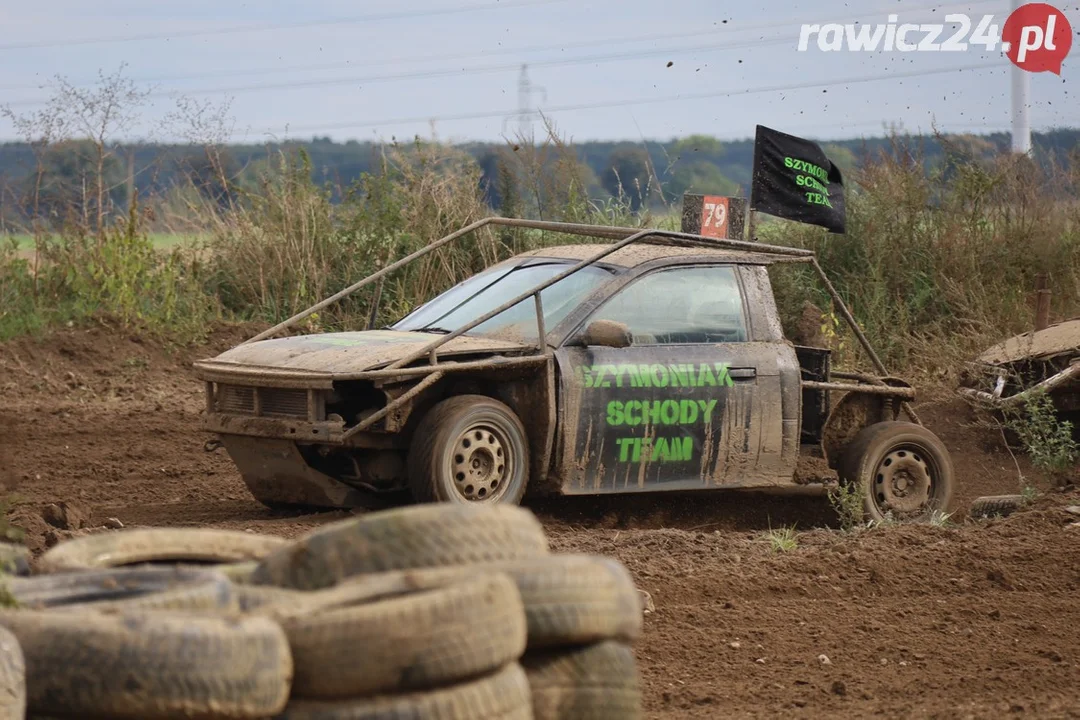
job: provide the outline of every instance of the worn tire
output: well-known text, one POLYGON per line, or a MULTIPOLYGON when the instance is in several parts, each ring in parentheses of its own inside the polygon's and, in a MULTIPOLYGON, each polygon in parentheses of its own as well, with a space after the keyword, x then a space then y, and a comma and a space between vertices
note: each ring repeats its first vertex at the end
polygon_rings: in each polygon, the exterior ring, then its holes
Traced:
POLYGON ((16 637, 6 629, 0 628, 0 720, 24 720, 26 708, 26 677, 24 656, 16 637))
POLYGON ((103 533, 77 538, 60 544, 49 550, 40 558, 39 567, 44 572, 114 567, 146 563, 179 563, 186 562, 235 563, 260 559, 288 544, 287 539, 236 531, 192 528, 144 528, 103 533))
POLYGON ((529 474, 529 449, 526 431, 519 417, 503 403, 483 395, 460 395, 441 401, 428 411, 414 433, 407 460, 407 472, 410 491, 418 502, 447 502, 485 504, 518 504, 524 494, 529 474), (490 470, 473 470, 468 460, 472 457, 486 469, 491 462, 490 470), (485 438, 480 443, 463 435, 474 433, 485 438), (498 449, 498 457, 486 449, 489 443, 498 449), (465 492, 471 488, 472 498, 465 492))
POLYGON ((522 660, 530 684, 535 720, 631 720, 642 717, 642 702, 635 659, 629 647, 613 640, 577 648, 528 653, 522 660))
POLYGON ((504 575, 486 575, 434 590, 297 617, 283 622, 296 665, 293 697, 338 699, 436 687, 483 675, 518 659, 526 648, 526 625, 520 597, 514 584, 504 575))
POLYGON ((237 599, 232 585, 224 575, 209 569, 154 567, 137 567, 54 574, 12 579, 7 587, 19 605, 32 609, 84 611, 127 610, 205 610, 224 611, 237 609, 237 599))
POLYGON ((922 426, 903 421, 887 421, 873 424, 860 431, 844 451, 839 468, 841 481, 864 488, 864 514, 867 520, 878 522, 886 519, 887 499, 884 492, 893 490, 879 487, 884 481, 883 469, 896 456, 903 456, 919 461, 915 465, 924 467, 930 479, 927 503, 919 509, 892 518, 896 520, 925 521, 935 511, 945 511, 951 500, 954 484, 954 471, 948 451, 938 437, 922 426))
POLYGON ((249 584, 255 569, 258 565, 258 561, 244 561, 246 562, 228 563, 215 565, 213 569, 229 578, 233 582, 239 584, 249 584))
POLYGON ((570 555, 556 556, 494 564, 493 568, 505 573, 517 584, 525 608, 528 630, 528 646, 532 648, 591 643, 607 639, 616 639, 632 642, 641 636, 643 621, 641 601, 632 577, 621 563, 608 558, 570 555))
POLYGON ((514 506, 429 504, 383 511, 329 525, 268 556, 253 573, 251 582, 307 590, 325 588, 353 575, 391 570, 511 560, 546 555, 548 547, 541 525, 531 512, 514 506))
POLYGON ((10 575, 25 576, 30 574, 30 551, 26 546, 5 542, 0 542, 0 571, 10 575))
POLYGON ((969 511, 969 516, 973 518, 991 518, 997 516, 1004 517, 1009 515, 1022 507, 1025 501, 1023 495, 1001 495, 997 496, 985 496, 977 498, 973 501, 969 511))
POLYGON ((271 586, 235 585, 233 590, 237 598, 238 608, 241 612, 252 612, 273 617, 277 611, 303 613, 309 605, 312 593, 271 586))
MULTIPOLYGON (((493 563, 366 574, 348 579, 331 588, 308 593, 287 590, 296 600, 291 603, 267 603, 254 611, 278 618, 285 618, 307 612, 321 611, 433 589, 488 574, 505 574, 515 582, 523 602, 527 625, 528 648, 538 648, 587 644, 609 639, 633 642, 641 636, 643 621, 641 598, 628 571, 621 563, 607 557, 580 555, 551 555, 545 557, 493 563)), ((238 588, 243 606, 246 588, 238 588)))
POLYGON ((506 574, 516 584, 524 606, 528 632, 529 649, 569 645, 583 645, 610 639, 632 642, 641 636, 643 622, 641 600, 631 575, 620 562, 606 557, 582 555, 552 555, 522 560, 374 575, 358 578, 313 595, 331 600, 336 594, 346 597, 354 595, 362 599, 364 595, 401 588, 430 587, 440 583, 450 583, 487 573, 506 574))
POLYGON ((277 720, 531 720, 532 714, 529 686, 524 672, 518 664, 513 663, 486 677, 434 690, 365 699, 354 699, 336 702, 293 700, 277 720))
POLYGON ((229 618, 150 612, 116 614, 76 614, 19 610, 0 612, 0 624, 17 636, 26 660, 28 709, 35 714, 82 717, 145 718, 203 717, 226 718, 261 718, 280 712, 287 703, 292 666, 287 640, 280 626, 263 617, 229 618))

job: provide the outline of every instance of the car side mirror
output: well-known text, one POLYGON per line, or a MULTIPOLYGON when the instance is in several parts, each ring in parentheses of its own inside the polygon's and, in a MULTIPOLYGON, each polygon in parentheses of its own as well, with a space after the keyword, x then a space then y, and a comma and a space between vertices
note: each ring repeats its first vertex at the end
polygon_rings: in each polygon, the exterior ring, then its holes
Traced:
POLYGON ((589 346, 598 346, 616 348, 625 348, 631 346, 633 341, 633 336, 627 325, 620 322, 608 320, 596 320, 589 324, 579 338, 582 345, 589 346))

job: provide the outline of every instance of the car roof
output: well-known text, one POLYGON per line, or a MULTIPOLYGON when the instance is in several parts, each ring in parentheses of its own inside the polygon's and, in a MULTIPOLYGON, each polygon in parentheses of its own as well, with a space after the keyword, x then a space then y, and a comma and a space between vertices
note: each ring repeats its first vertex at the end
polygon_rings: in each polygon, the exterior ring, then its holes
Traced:
MULTIPOLYGON (((766 265, 773 264, 779 260, 778 256, 745 251, 651 244, 634 244, 622 248, 603 258, 600 263, 628 268, 659 260, 671 260, 684 261, 690 259, 699 259, 705 262, 729 262, 739 264, 766 265)), ((542 258, 574 260, 578 261, 590 258, 610 246, 602 244, 573 244, 547 247, 519 254, 516 258, 542 258)))
POLYGON ((1002 365, 1020 361, 1044 358, 1063 353, 1077 354, 1080 350, 1080 318, 1074 318, 1049 326, 1042 330, 1024 333, 1008 339, 984 351, 977 359, 980 362, 993 365, 1002 365))

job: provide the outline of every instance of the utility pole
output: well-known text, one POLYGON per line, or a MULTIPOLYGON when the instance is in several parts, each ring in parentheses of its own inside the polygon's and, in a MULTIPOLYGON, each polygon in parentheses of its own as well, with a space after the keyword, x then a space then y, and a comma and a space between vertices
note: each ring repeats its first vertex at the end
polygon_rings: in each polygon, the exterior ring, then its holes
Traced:
POLYGON ((523 137, 531 137, 532 131, 532 121, 530 113, 530 103, 532 90, 532 86, 527 71, 527 65, 522 64, 518 84, 518 109, 519 131, 523 137))
MULTIPOLYGON (((545 103, 547 99, 546 89, 532 83, 529 77, 526 64, 522 64, 518 81, 518 104, 517 111, 515 116, 518 122, 518 132, 522 138, 532 138, 532 121, 537 114, 532 108, 532 98, 535 92, 541 94, 545 103)), ((504 133, 506 128, 506 118, 503 125, 504 133)))
MULTIPOLYGON (((1011 71, 1011 122, 1012 152, 1027 155, 1031 150, 1030 95, 1030 73, 1013 64, 1011 71)), ((1012 0, 1011 6, 1014 12, 1023 4, 1023 0, 1012 0)))

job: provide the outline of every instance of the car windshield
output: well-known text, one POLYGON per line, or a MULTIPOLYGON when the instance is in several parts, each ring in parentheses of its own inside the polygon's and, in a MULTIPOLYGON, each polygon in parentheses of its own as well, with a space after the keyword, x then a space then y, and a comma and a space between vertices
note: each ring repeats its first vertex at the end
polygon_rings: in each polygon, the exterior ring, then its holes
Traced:
MULTIPOLYGON (((416 331, 451 332, 488 313, 522 293, 568 269, 570 262, 550 261, 533 261, 526 264, 491 268, 457 285, 416 310, 393 326, 395 330, 416 331)), ((588 266, 541 291, 545 328, 551 329, 566 317, 584 297, 612 277, 612 272, 597 266, 588 266)), ((470 330, 468 334, 505 337, 526 342, 535 342, 537 333, 534 303, 530 297, 470 330)))

